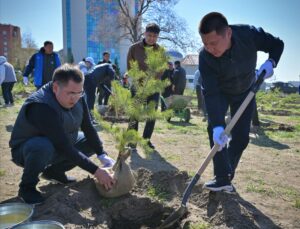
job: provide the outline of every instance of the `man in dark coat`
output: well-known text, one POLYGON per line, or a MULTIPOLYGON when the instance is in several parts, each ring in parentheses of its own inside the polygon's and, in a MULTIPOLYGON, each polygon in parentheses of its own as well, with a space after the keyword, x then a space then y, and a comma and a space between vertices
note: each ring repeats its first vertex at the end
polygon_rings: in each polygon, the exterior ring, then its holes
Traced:
POLYGON ((103 149, 103 145, 96 131, 91 122, 88 108, 83 96, 83 87, 84 77, 81 71, 76 67, 66 64, 55 70, 53 80, 45 85, 37 91, 30 95, 21 108, 14 126, 9 144, 11 148, 12 160, 18 165, 24 168, 23 173, 19 187, 19 195, 27 204, 38 204, 43 202, 44 198, 36 188, 39 181, 39 175, 41 172, 43 178, 54 181, 58 183, 67 184, 76 180, 68 176, 64 173, 77 166, 94 175, 98 181, 108 189, 112 187, 114 180, 107 170, 99 167, 88 158, 95 153, 104 166, 112 166, 114 162, 103 149))
POLYGON ((181 65, 180 61, 175 61, 175 68, 173 76, 173 84, 172 89, 174 94, 181 95, 183 95, 186 85, 186 73, 185 69, 181 67, 181 65))
POLYGON ((232 118, 250 91, 258 75, 264 72, 266 78, 273 76, 273 70, 277 65, 283 51, 284 45, 283 41, 266 32, 262 28, 246 25, 229 25, 226 18, 221 13, 213 12, 203 17, 199 26, 199 32, 204 46, 201 50, 199 56, 199 68, 202 79, 203 92, 208 116, 208 131, 211 148, 215 144, 219 146, 219 152, 217 152, 213 159, 215 179, 205 183, 204 188, 214 191, 234 192, 234 188, 231 182, 234 177, 236 169, 243 152, 248 145, 251 120, 254 107, 255 99, 251 101, 246 109, 235 125, 231 132, 231 139, 227 148, 228 138, 224 133, 225 116, 229 107, 232 118), (263 51, 269 54, 269 58, 262 64, 256 74, 257 51, 263 51))

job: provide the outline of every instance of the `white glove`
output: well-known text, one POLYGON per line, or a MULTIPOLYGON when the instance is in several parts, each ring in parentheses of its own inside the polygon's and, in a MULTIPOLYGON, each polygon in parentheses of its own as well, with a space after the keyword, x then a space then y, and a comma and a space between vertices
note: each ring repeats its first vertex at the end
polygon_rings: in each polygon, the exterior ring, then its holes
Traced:
POLYGON ((98 155, 97 157, 103 165, 103 167, 111 167, 115 164, 115 160, 114 160, 108 156, 108 155, 104 153, 105 154, 98 155))
POLYGON ((223 134, 224 130, 225 129, 221 126, 216 126, 218 127, 213 128, 213 140, 215 144, 219 145, 219 150, 217 151, 221 151, 224 148, 228 141, 229 140, 227 135, 223 134))
POLYGON ((23 81, 24 85, 28 85, 29 82, 28 77, 24 76, 23 77, 23 81))
POLYGON ((265 72, 264 79, 270 78, 273 74, 274 73, 273 69, 273 65, 272 60, 269 59, 267 60, 262 64, 257 72, 256 77, 257 78, 264 70, 265 72))

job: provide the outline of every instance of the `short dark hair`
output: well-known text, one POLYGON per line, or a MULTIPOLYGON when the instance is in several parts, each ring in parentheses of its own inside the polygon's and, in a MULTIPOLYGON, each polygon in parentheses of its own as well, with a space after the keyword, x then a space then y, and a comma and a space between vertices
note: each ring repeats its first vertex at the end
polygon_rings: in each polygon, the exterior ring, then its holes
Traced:
POLYGON ((150 24, 147 24, 146 28, 146 32, 152 32, 156 34, 159 34, 160 32, 160 28, 157 24, 153 23, 148 23, 150 24))
POLYGON ((225 29, 228 27, 228 23, 226 17, 222 14, 218 12, 212 12, 205 15, 200 22, 199 27, 199 34, 207 34, 214 31, 219 35, 224 33, 225 29))
POLYGON ((53 42, 49 41, 45 41, 44 43, 44 47, 50 44, 51 45, 53 45, 53 42))
POLYGON ((107 51, 104 51, 102 55, 103 56, 105 56, 107 54, 111 54, 107 51))
POLYGON ((63 64, 63 65, 57 68, 54 72, 52 80, 53 82, 57 82, 60 85, 65 85, 71 80, 72 80, 77 83, 81 83, 84 79, 84 77, 82 73, 78 67, 74 65, 68 64, 63 64))
POLYGON ((180 60, 179 62, 178 60, 174 62, 175 65, 180 66, 181 65, 180 60))

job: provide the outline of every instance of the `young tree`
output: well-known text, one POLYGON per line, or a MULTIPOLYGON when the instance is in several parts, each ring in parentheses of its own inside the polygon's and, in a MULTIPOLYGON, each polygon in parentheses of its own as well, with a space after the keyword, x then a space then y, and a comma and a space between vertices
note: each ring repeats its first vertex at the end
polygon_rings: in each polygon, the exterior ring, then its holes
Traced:
MULTIPOLYGON (((131 119, 134 119, 140 121, 144 121, 147 119, 152 119, 165 118, 170 112, 161 113, 156 110, 154 102, 147 105, 146 101, 148 96, 161 91, 168 85, 168 81, 162 81, 156 77, 167 68, 167 58, 165 54, 165 50, 162 48, 155 50, 149 47, 146 51, 147 58, 145 62, 149 68, 145 71, 140 70, 136 61, 131 62, 131 68, 128 73, 132 78, 133 85, 136 90, 136 95, 132 98, 130 91, 117 83, 112 83, 113 89, 112 104, 116 111, 116 113, 121 110, 131 119)), ((153 150, 149 148, 145 139, 141 137, 137 131, 133 129, 129 129, 105 122, 100 121, 102 127, 111 133, 114 137, 117 143, 116 148, 118 149, 119 153, 116 164, 113 167, 114 177, 118 182, 108 191, 105 190, 103 186, 96 183, 97 190, 102 196, 109 197, 116 197, 128 193, 132 188, 134 184, 134 177, 129 166, 125 162, 129 155, 132 149, 125 147, 129 144, 141 144, 146 151, 146 153, 153 150)), ((99 114, 94 113, 95 117, 99 119, 99 114)))
MULTIPOLYGON (((149 119, 162 119, 170 116, 170 111, 161 113, 155 109, 155 103, 149 103, 147 106, 147 97, 155 93, 162 92, 169 83, 168 81, 161 81, 158 77, 167 67, 167 58, 165 54, 165 51, 162 47, 155 51, 151 48, 147 48, 146 53, 147 57, 146 62, 148 68, 145 72, 139 69, 137 61, 131 62, 131 68, 128 74, 132 79, 132 85, 135 89, 136 95, 132 98, 130 91, 117 83, 112 84, 113 95, 111 99, 111 103, 117 115, 120 113, 124 113, 130 120, 145 121, 149 119)), ((135 130, 120 129, 119 127, 108 126, 107 131, 117 132, 114 135, 117 141, 117 147, 120 153, 124 151, 127 144, 131 143, 134 144, 138 143, 144 146, 147 145, 135 130), (113 131, 116 129, 117 127, 117 131, 113 131)))

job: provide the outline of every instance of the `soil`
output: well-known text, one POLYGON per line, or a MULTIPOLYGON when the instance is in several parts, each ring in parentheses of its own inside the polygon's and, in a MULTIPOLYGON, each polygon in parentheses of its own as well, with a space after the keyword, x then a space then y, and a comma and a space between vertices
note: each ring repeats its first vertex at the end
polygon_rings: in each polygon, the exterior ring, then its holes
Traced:
MULTIPOLYGON (((97 192, 94 179, 86 172, 78 168, 74 169, 67 174, 75 176, 79 181, 67 186, 50 183, 44 180, 40 181, 38 187, 43 194, 47 198, 45 203, 36 207, 32 220, 54 220, 60 222, 67 228, 129 228, 156 228, 173 212, 180 207, 181 199, 183 193, 192 176, 197 170, 209 151, 207 136, 205 132, 205 124, 197 112, 193 112, 191 124, 183 126, 179 122, 173 121, 167 125, 165 121, 158 121, 156 127, 170 125, 178 127, 198 127, 204 131, 192 132, 176 131, 172 129, 161 132, 157 129, 153 136, 152 141, 157 150, 147 157, 140 149, 132 154, 128 162, 135 174, 136 184, 130 193, 117 198, 107 199, 100 196, 97 192)), ((300 192, 299 140, 294 141, 278 142, 258 134, 251 134, 251 141, 243 155, 234 182, 238 194, 214 193, 201 189, 204 182, 212 177, 212 168, 211 164, 204 173, 202 178, 194 188, 188 202, 188 212, 171 228, 209 228, 202 226, 207 224, 212 228, 254 229, 261 228, 300 228, 300 209, 295 207, 295 198, 299 198, 300 192), (261 189, 253 189, 253 185, 262 185, 261 189)), ((16 196, 18 191, 18 185, 22 172, 21 168, 12 163, 8 143, 17 112, 21 106, 17 105, 15 107, 1 108, 0 125, 1 132, 0 139, 0 163, 1 167, 0 198, 0 203, 20 201, 16 196)), ((114 147, 114 143, 110 135, 100 131, 99 134, 104 143, 105 149, 111 153, 112 157, 116 157, 117 151, 114 147)), ((288 127, 279 131, 290 131, 288 127)), ((92 160, 98 163, 96 158, 92 156, 92 160)))

